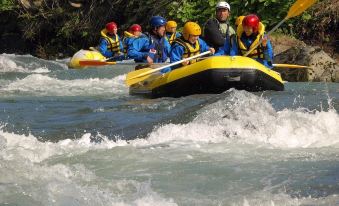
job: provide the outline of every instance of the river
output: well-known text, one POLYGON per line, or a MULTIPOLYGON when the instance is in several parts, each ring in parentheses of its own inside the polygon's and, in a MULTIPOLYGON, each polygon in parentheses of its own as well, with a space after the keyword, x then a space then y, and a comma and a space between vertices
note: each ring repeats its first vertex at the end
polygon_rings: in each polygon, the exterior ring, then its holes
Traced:
POLYGON ((187 97, 150 99, 130 95, 124 81, 127 72, 133 70, 131 65, 115 65, 95 69, 71 70, 66 67, 67 60, 47 61, 27 55, 0 54, 0 205, 82 205, 155 205, 220 205, 243 206, 262 205, 266 206, 307 205, 339 205, 339 84, 331 83, 287 82, 283 92, 269 91, 253 93, 231 89, 221 94, 192 95, 187 97))

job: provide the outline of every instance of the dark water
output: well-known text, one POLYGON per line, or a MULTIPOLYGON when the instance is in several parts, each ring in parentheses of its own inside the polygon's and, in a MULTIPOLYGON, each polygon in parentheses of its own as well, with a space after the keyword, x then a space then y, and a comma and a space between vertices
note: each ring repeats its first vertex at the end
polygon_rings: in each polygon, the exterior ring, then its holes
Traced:
POLYGON ((124 83, 125 75, 133 66, 119 65, 97 69, 69 70, 66 65, 66 60, 47 61, 28 56, 21 56, 1 54, 0 62, 0 205, 245 205, 339 205, 339 84, 329 83, 286 83, 286 90, 282 92, 268 92, 251 93, 244 91, 230 90, 218 95, 195 95, 179 98, 147 99, 130 95, 124 83))

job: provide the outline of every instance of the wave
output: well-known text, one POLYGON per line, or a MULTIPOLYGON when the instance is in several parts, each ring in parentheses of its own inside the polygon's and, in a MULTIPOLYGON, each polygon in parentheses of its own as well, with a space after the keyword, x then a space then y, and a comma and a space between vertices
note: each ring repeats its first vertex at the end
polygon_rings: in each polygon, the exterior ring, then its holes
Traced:
POLYGON ((62 80, 40 74, 33 74, 21 79, 16 80, 7 85, 0 88, 0 93, 3 93, 3 95, 24 95, 47 96, 71 96, 94 95, 111 95, 111 96, 124 94, 128 94, 128 88, 124 85, 125 75, 121 75, 116 77, 112 79, 104 79, 94 78, 86 79, 66 80, 62 80))
MULTIPOLYGON (((170 142, 178 142, 182 141, 210 143, 226 142, 231 143, 233 142, 281 148, 312 148, 327 147, 331 146, 335 147, 339 147, 339 127, 336 126, 339 121, 339 115, 333 108, 328 111, 310 111, 304 108, 299 108, 295 110, 289 109, 285 109, 281 111, 276 111, 268 101, 262 97, 243 91, 230 90, 228 96, 224 99, 203 108, 192 122, 185 124, 168 124, 159 126, 153 130, 145 141, 149 144, 160 144, 170 142)), ((144 144, 140 142, 136 144, 144 144)))
POLYGON ((60 60, 54 61, 45 60, 34 57, 30 55, 25 55, 5 54, 0 54, 0 72, 5 73, 9 72, 24 73, 48 73, 52 71, 53 70, 63 70, 68 69, 66 64, 65 62, 60 60))
POLYGON ((52 205, 57 202, 60 205, 91 205, 95 204, 102 205, 112 204, 117 205, 175 205, 171 199, 164 198, 152 189, 150 181, 141 182, 134 180, 114 178, 107 181, 104 177, 96 175, 95 170, 92 170, 82 163, 68 164, 67 162, 75 156, 77 159, 90 150, 95 150, 106 149, 120 145, 109 140, 107 144, 96 144, 90 141, 90 134, 84 134, 82 138, 78 140, 64 140, 57 143, 45 142, 39 142, 36 137, 30 135, 26 136, 0 131, 0 160, 1 164, 0 171, 1 174, 0 197, 2 203, 11 202, 20 205, 36 205, 38 202, 43 205, 52 205), (58 162, 65 157, 67 161, 58 162))

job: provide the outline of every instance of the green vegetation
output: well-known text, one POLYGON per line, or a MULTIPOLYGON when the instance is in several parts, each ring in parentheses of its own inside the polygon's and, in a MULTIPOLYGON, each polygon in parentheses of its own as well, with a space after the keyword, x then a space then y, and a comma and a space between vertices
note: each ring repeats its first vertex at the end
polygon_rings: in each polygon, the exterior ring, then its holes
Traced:
MULTIPOLYGON (((215 15, 215 6, 218 0, 151 0, 138 1, 134 0, 126 1, 119 0, 115 1, 103 0, 71 0, 67 1, 49 0, 23 0, 19 1, 9 0, 1 0, 0 7, 0 18, 4 17, 4 12, 9 13, 16 16, 14 21, 5 22, 0 20, 2 24, 16 24, 17 31, 27 41, 32 45, 36 45, 32 52, 35 55, 48 58, 53 58, 59 53, 69 56, 81 48, 86 48, 96 45, 98 40, 100 31, 108 21, 113 21, 117 22, 121 33, 130 25, 134 23, 138 23, 142 25, 144 31, 147 30, 148 21, 151 16, 156 15, 162 15, 168 19, 172 19, 178 22, 179 27, 183 26, 184 22, 190 20, 197 21, 201 26, 209 18, 215 15)), ((269 29, 285 17, 289 8, 296 0, 289 0, 281 1, 275 0, 236 0, 228 2, 231 4, 231 17, 230 21, 232 25, 236 17, 240 15, 245 15, 251 13, 256 13, 267 27, 269 29)), ((281 27, 281 32, 296 35, 300 34, 298 24, 301 20, 305 24, 311 20, 312 12, 306 12, 302 16, 294 18, 286 23, 281 27)), ((5 30, 4 33, 9 32, 5 30)))
MULTIPOLYGON (((242 15, 246 15, 252 13, 258 14, 264 24, 271 26, 275 24, 284 18, 289 8, 294 2, 294 0, 277 1, 277 0, 240 0, 236 1, 229 1, 231 6, 231 17, 230 21, 233 23, 236 17, 242 15)), ((215 13, 215 6, 219 0, 211 0, 207 1, 203 0, 198 0, 194 1, 188 0, 184 0, 177 3, 180 1, 175 1, 169 5, 169 10, 170 10, 169 14, 172 18, 180 20, 182 22, 189 20, 197 21, 202 25, 207 19, 212 17, 215 13)))
POLYGON ((0 12, 9 11, 13 10, 16 6, 16 4, 14 0, 0 0, 0 12))

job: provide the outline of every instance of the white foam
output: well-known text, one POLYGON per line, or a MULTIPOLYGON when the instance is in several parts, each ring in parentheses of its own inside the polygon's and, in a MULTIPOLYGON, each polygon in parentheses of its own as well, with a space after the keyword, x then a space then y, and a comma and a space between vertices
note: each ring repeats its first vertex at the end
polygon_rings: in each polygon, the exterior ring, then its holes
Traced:
POLYGON ((13 61, 7 57, 6 56, 0 55, 0 72, 21 72, 25 73, 29 72, 29 70, 20 66, 19 66, 13 61))
POLYGON ((11 133, 5 132, 0 129, 0 153, 3 158, 7 160, 18 159, 25 159, 31 162, 40 162, 45 160, 53 156, 73 154, 81 154, 90 150, 110 149, 119 146, 125 146, 129 144, 125 141, 117 141, 109 140, 105 137, 100 134, 94 137, 91 137, 92 134, 86 133, 79 139, 74 140, 68 139, 62 140, 56 143, 50 142, 43 142, 39 141, 35 136, 31 135, 22 135, 11 133), (92 141, 91 142, 91 138, 99 138, 103 141, 99 144, 92 141))
POLYGON ((8 72, 29 73, 47 73, 52 71, 50 70, 59 69, 68 69, 66 62, 60 61, 62 60, 56 60, 56 61, 40 59, 36 57, 29 55, 25 55, 5 54, 0 54, 0 72, 8 72))
MULTIPOLYGON (((84 134, 82 138, 78 140, 64 140, 56 143, 46 142, 39 142, 34 136, 30 135, 26 136, 0 131, 0 160, 1 164, 0 171, 0 198, 4 204, 11 196, 15 198, 11 201, 21 205, 35 205, 39 203, 43 205, 53 205, 57 203, 61 205, 91 205, 95 204, 102 205, 109 203, 116 205, 175 205, 172 200, 164 198, 152 190, 150 181, 144 182, 139 182, 134 180, 116 179, 106 179, 98 176, 81 161, 72 162, 72 156, 81 159, 83 155, 95 155, 95 153, 84 154, 90 150, 108 149, 114 147, 119 146, 119 142, 107 141, 100 144, 90 142, 90 134, 84 134)), ((126 146, 126 141, 121 143, 126 146)))
POLYGON ((10 83, 6 86, 0 89, 0 94, 1 92, 10 93, 19 93, 33 94, 37 96, 67 96, 90 95, 100 95, 105 94, 109 95, 118 94, 128 94, 128 89, 124 83, 125 75, 121 75, 116 77, 112 79, 102 79, 96 78, 86 79, 62 80, 39 74, 33 74, 28 76, 23 79, 19 79, 10 83))
POLYGON ((227 200, 224 202, 232 202, 232 204, 230 205, 237 206, 259 206, 257 205, 264 206, 287 206, 310 205, 327 206, 332 205, 336 205, 337 199, 338 201, 338 196, 336 195, 331 195, 326 197, 318 198, 307 197, 301 198, 294 198, 289 195, 284 193, 272 194, 270 192, 264 191, 258 191, 241 198, 231 200, 227 200))
POLYGON ((197 143, 222 142, 234 142, 282 148, 302 148, 339 147, 339 127, 337 126, 339 121, 339 115, 335 110, 323 111, 308 111, 304 109, 275 111, 275 110, 266 99, 244 91, 234 91, 234 89, 225 100, 221 100, 202 109, 196 118, 191 122, 187 124, 168 124, 157 127, 149 136, 147 140, 140 140, 133 142, 137 145, 144 144, 154 144, 182 142, 188 141, 197 143))

